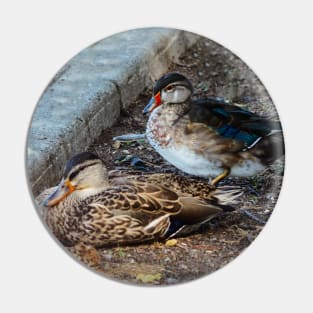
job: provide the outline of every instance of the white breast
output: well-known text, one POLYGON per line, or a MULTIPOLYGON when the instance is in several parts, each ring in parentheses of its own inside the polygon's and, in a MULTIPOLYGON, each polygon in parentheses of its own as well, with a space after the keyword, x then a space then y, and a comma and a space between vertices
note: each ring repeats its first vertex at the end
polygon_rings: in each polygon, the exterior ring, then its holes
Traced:
MULTIPOLYGON (((198 176, 203 177, 215 177, 222 173, 224 170, 220 161, 211 161, 201 156, 196 154, 190 150, 185 147, 178 149, 172 146, 165 148, 158 146, 154 147, 158 153, 165 159, 179 169, 189 174, 198 176)), ((260 162, 256 161, 249 160, 245 160, 232 168, 230 175, 235 176, 252 176, 265 169, 265 168, 260 162)))
POLYGON ((204 177, 212 176, 216 176, 223 172, 220 161, 210 161, 203 157, 194 153, 194 152, 185 147, 175 148, 172 144, 164 148, 154 144, 152 144, 156 142, 150 142, 154 147, 159 154, 165 159, 179 169, 189 174, 204 177))

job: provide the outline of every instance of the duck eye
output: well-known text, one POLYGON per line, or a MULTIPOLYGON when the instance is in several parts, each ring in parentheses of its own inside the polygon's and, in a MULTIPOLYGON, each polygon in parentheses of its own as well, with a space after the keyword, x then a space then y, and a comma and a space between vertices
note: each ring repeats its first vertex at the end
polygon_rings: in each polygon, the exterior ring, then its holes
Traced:
POLYGON ((175 88, 171 85, 168 86, 164 89, 167 91, 171 91, 175 88))

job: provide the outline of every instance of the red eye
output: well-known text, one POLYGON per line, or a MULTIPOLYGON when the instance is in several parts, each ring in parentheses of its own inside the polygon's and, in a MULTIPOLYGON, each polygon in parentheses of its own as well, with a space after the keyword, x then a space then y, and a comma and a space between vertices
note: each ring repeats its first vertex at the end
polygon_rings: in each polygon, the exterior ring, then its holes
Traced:
POLYGON ((174 87, 171 85, 167 86, 165 89, 167 90, 165 91, 169 91, 173 90, 174 87))

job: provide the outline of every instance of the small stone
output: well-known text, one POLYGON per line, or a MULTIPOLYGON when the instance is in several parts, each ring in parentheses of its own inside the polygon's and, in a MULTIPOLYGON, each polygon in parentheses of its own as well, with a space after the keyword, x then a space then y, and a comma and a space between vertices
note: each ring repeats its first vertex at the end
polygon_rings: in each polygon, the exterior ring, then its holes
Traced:
POLYGON ((112 147, 117 150, 118 149, 120 148, 121 144, 122 143, 118 140, 117 140, 113 142, 112 147))
POLYGON ((103 259, 105 259, 107 261, 111 261, 113 257, 111 254, 104 254, 102 255, 103 259))
POLYGON ((168 278, 167 280, 166 278, 166 283, 169 284, 175 284, 179 282, 177 279, 173 278, 168 278))
POLYGON ((184 270, 188 270, 188 266, 184 264, 180 264, 179 267, 180 269, 184 270))

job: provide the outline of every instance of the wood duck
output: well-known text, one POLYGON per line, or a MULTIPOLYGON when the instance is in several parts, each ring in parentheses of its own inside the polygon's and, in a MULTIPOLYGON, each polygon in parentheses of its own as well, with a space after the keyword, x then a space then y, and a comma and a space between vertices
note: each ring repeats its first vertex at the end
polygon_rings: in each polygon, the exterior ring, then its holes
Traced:
POLYGON ((216 185, 223 179, 229 175, 236 176, 250 176, 256 174, 264 169, 275 160, 284 154, 283 136, 280 123, 258 115, 227 102, 220 98, 210 97, 196 100, 192 100, 193 88, 191 82, 184 76, 178 73, 168 73, 160 78, 155 85, 153 91, 153 96, 143 111, 143 115, 150 112, 146 130, 146 136, 149 142, 160 155, 179 169, 189 174, 205 177, 214 177, 210 184, 216 185))
POLYGON ((103 162, 95 154, 84 152, 76 155, 67 162, 61 181, 57 187, 43 191, 37 198, 38 203, 48 192, 52 193, 43 202, 45 209, 43 216, 47 224, 57 238, 66 246, 77 252, 79 258, 84 261, 81 255, 82 251, 93 251, 92 260, 98 260, 93 249, 105 246, 124 244, 131 244, 162 239, 188 233, 188 228, 193 229, 195 225, 200 225, 223 212, 233 210, 232 206, 240 194, 240 190, 226 187, 216 188, 198 180, 170 174, 131 174, 125 175, 115 172, 109 175, 103 162))

